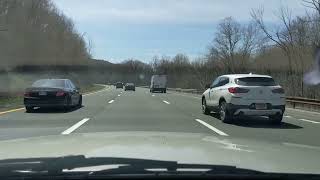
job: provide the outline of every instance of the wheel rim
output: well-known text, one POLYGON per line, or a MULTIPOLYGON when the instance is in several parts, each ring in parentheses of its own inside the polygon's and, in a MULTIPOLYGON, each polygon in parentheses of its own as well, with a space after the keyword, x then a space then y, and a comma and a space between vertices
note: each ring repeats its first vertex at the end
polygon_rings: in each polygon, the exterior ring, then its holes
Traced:
POLYGON ((220 106, 220 116, 221 120, 224 120, 226 115, 225 108, 224 109, 224 104, 223 102, 220 106))

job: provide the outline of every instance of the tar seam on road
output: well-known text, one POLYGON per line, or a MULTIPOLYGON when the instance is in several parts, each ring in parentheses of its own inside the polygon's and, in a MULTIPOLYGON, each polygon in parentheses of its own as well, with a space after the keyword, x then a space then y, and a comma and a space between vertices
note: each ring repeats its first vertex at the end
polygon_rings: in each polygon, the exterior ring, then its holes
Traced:
POLYGON ((67 135, 71 133, 85 123, 90 120, 90 118, 86 118, 82 120, 77 123, 60 134, 64 135, 67 135))
POLYGON ((110 104, 114 102, 114 100, 112 100, 108 102, 110 104))
POLYGON ((170 104, 170 102, 163 100, 164 103, 169 104, 170 104))
POLYGON ((216 128, 205 122, 199 119, 195 119, 195 120, 205 126, 218 134, 222 136, 227 136, 229 135, 225 133, 216 128))
POLYGON ((312 123, 316 124, 320 124, 320 122, 313 121, 305 119, 298 119, 298 120, 312 123))

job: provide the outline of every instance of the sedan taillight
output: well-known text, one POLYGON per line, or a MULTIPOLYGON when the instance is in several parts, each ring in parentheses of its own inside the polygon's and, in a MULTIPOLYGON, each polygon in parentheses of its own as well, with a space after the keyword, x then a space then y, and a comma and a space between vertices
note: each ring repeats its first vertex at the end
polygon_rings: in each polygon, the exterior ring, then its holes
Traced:
POLYGON ((237 93, 247 93, 251 90, 237 87, 231 87, 229 88, 228 89, 229 92, 234 94, 237 93))
POLYGON ((62 91, 58 91, 56 94, 57 97, 60 97, 65 95, 66 93, 62 91))
POLYGON ((283 88, 276 88, 278 89, 273 89, 272 92, 276 94, 284 94, 285 92, 283 88))
POLYGON ((31 97, 31 93, 29 92, 25 92, 24 95, 24 97, 31 97))

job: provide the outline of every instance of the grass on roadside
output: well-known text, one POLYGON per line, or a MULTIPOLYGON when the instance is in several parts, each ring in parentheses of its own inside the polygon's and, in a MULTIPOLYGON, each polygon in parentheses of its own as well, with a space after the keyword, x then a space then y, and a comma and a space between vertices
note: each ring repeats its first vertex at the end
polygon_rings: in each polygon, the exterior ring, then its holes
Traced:
MULTIPOLYGON (((19 108, 23 107, 23 97, 21 96, 13 96, 11 97, 0 97, 0 111, 4 111, 12 109, 19 108)), ((101 90, 106 87, 101 85, 95 85, 96 84, 92 85, 86 86, 80 88, 80 92, 83 94, 85 93, 92 92, 101 90)))

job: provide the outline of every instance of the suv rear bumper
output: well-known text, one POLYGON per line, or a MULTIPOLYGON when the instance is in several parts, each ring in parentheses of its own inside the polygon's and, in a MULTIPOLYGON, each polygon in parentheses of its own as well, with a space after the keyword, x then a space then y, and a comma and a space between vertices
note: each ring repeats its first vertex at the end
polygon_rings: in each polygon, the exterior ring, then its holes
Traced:
POLYGON ((285 110, 285 105, 278 105, 274 106, 270 104, 268 104, 268 108, 264 110, 258 110, 251 107, 253 106, 243 105, 235 105, 230 103, 228 104, 227 105, 227 109, 231 115, 238 115, 257 116, 266 116, 280 114, 284 114, 285 110))

